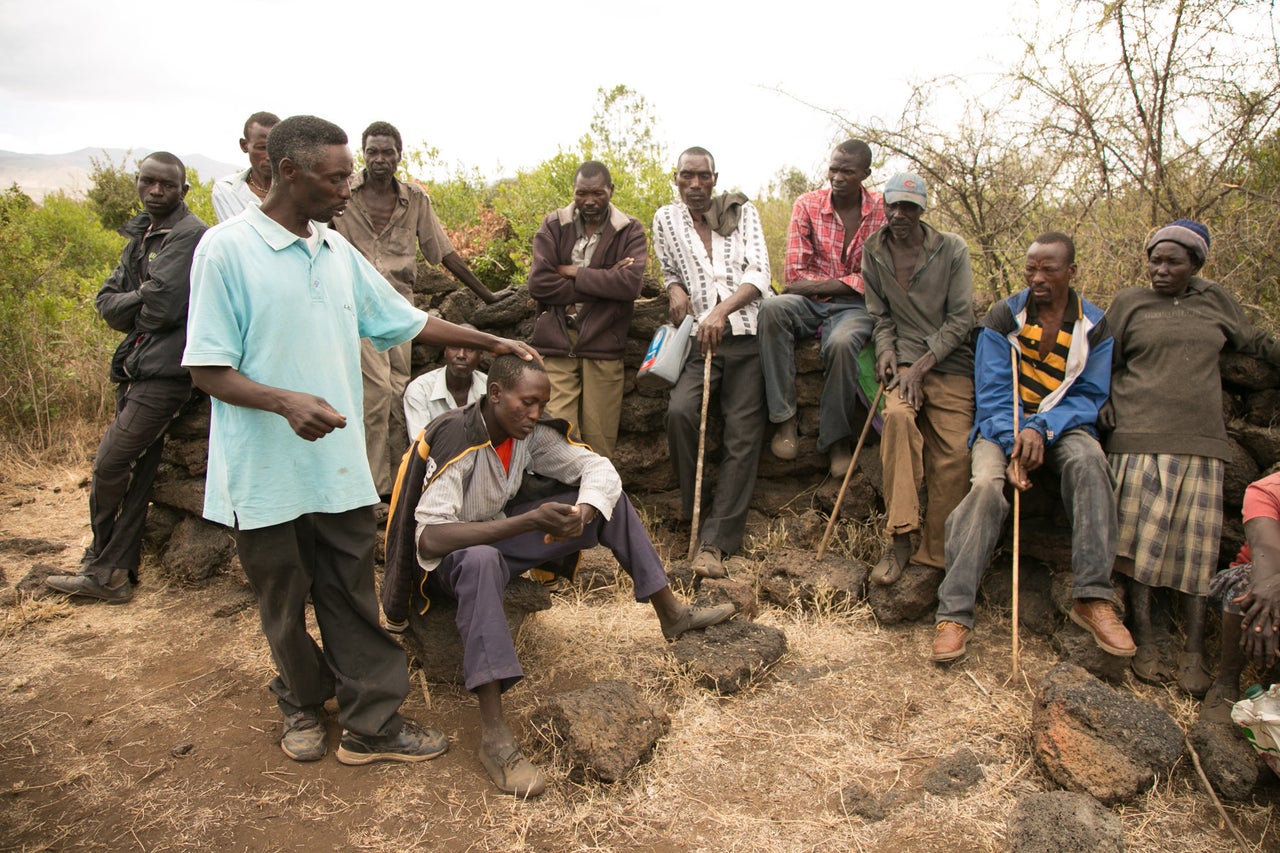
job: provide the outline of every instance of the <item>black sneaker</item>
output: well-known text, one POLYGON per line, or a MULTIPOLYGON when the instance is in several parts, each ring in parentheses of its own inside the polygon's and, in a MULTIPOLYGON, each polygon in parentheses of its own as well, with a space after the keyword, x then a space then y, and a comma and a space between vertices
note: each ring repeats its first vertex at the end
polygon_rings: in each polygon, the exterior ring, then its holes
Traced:
POLYGON ((325 727, 318 713, 310 710, 303 710, 285 717, 282 737, 280 743, 281 749, 289 758, 300 762, 315 761, 324 757, 327 748, 325 727))
POLYGON ((396 735, 376 736, 361 735, 349 730, 344 730, 337 753, 338 762, 349 765, 362 765, 384 760, 414 762, 432 759, 444 754, 448 748, 448 737, 438 729, 421 727, 406 720, 396 735))
POLYGON ((128 602, 133 596, 133 586, 126 577, 121 583, 113 587, 103 585, 90 575, 76 574, 74 575, 52 575, 44 579, 46 585, 64 594, 93 598, 116 604, 128 602))

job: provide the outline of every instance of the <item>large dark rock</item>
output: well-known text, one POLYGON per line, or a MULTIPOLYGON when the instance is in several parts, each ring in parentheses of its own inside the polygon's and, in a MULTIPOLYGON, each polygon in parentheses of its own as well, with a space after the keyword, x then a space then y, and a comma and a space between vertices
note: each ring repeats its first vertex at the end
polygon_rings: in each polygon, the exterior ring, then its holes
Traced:
POLYGON ((665 399, 632 394, 624 397, 621 403, 620 423, 630 433, 656 433, 664 436, 667 403, 665 399))
POLYGON ((670 720, 666 713, 645 700, 629 685, 620 681, 606 681, 544 699, 531 714, 531 721, 545 740, 556 748, 568 760, 571 776, 579 779, 588 778, 608 782, 620 781, 634 767, 651 755, 653 747, 669 728, 670 720))
POLYGON ((1260 468, 1267 468, 1280 460, 1280 430, 1274 430, 1252 424, 1242 420, 1235 420, 1228 425, 1228 431, 1231 437, 1247 450, 1260 468))
POLYGON ((492 305, 478 304, 473 313, 471 323, 482 329, 498 329, 516 325, 534 313, 534 302, 527 289, 520 288, 512 295, 492 305))
POLYGON ((160 552, 168 541, 179 522, 190 516, 180 510, 158 503, 154 503, 149 506, 145 523, 143 537, 144 546, 156 553, 160 552))
POLYGON ((1100 648, 1090 633, 1079 627, 1074 622, 1067 621, 1052 635, 1051 642, 1054 649, 1062 661, 1073 663, 1081 667, 1093 675, 1110 683, 1117 684, 1123 683, 1132 659, 1111 655, 1100 648))
MULTIPOLYGON (((434 682, 463 684, 462 647, 456 625, 457 603, 445 597, 432 598, 431 604, 425 614, 419 613, 417 605, 411 610, 408 628, 399 636, 407 651, 415 657, 425 677, 434 682)), ((503 607, 513 637, 528 614, 551 608, 551 594, 543 585, 524 577, 518 577, 509 584, 505 592, 503 607)))
POLYGON ((202 439, 207 441, 209 432, 211 408, 209 398, 201 393, 199 397, 191 402, 179 417, 170 424, 167 434, 171 439, 202 439))
POLYGON ((867 600, 881 625, 916 621, 933 615, 938 604, 937 591, 943 577, 943 571, 931 567, 909 564, 895 583, 886 587, 872 583, 868 585, 867 600))
POLYGON ((1223 471, 1223 504, 1228 507, 1242 507, 1244 494, 1249 484, 1258 479, 1260 472, 1260 468, 1251 455, 1238 443, 1229 439, 1228 444, 1231 459, 1225 463, 1223 471))
POLYGON ((636 300, 631 325, 628 333, 630 338, 640 341, 646 351, 649 342, 659 327, 668 322, 669 314, 669 302, 665 295, 653 298, 643 298, 636 300))
POLYGON ((760 589, 765 598, 783 608, 796 604, 808 609, 818 606, 853 604, 862 597, 869 569, 865 563, 840 556, 828 550, 820 562, 814 552, 788 549, 771 552, 760 576, 760 589))
POLYGON ((1130 801, 1151 787, 1157 775, 1167 774, 1183 752, 1183 734, 1169 715, 1153 703, 1111 689, 1077 665, 1062 662, 1043 678, 1032 708, 1032 742, 1037 761, 1050 779, 1068 790, 1089 794, 1107 805, 1130 801))
POLYGON ((199 517, 203 514, 205 487, 205 478, 199 478, 176 479, 158 478, 152 490, 152 503, 165 505, 182 511, 192 516, 199 517))
POLYGON ((692 605, 699 607, 710 607, 731 602, 735 607, 738 619, 752 620, 758 612, 758 603, 750 583, 740 578, 739 573, 730 568, 730 577, 721 579, 703 579, 698 586, 698 591, 692 605))
POLYGON ((172 437, 166 441, 162 454, 162 460, 184 471, 189 476, 203 476, 207 467, 208 441, 206 435, 196 438, 182 438, 172 437))
POLYGON ((1085 794, 1062 791, 1029 793, 1020 798, 1009 817, 1007 836, 1011 853, 1122 853, 1125 849, 1122 822, 1094 798, 1085 794))
POLYGON ((1188 733, 1188 739, 1195 749, 1206 777, 1212 786, 1222 797, 1232 800, 1243 800, 1248 797, 1257 783, 1259 775, 1259 762, 1257 753, 1233 723, 1216 723, 1200 719, 1188 733))
POLYGON ((1252 391, 1274 388, 1280 385, 1280 368, 1252 356, 1236 352, 1224 352, 1219 359, 1221 377, 1224 384, 1239 386, 1252 391))
POLYGON ((1243 416, 1245 420, 1254 425, 1270 429, 1280 427, 1280 389, 1271 388, 1247 394, 1244 398, 1243 416))
MULTIPOLYGON (((1055 605, 1050 592, 1052 579, 1048 566, 1026 559, 1020 561, 1019 584, 1019 624, 1028 631, 1041 636, 1051 636, 1061 623, 1062 617, 1055 605)), ((1004 611, 1010 611, 1012 607, 1012 577, 1011 566, 1006 556, 996 560, 984 575, 980 588, 983 600, 991 607, 1004 611)))
POLYGON ((688 632, 671 646, 674 658, 697 677, 699 684, 723 694, 736 693, 778 661, 787 649, 785 634, 780 629, 743 621, 733 620, 698 631, 688 632))
POLYGON ((187 517, 176 525, 161 556, 161 563, 167 575, 185 583, 194 583, 206 580, 227 567, 235 553, 235 544, 230 530, 195 517, 187 517))

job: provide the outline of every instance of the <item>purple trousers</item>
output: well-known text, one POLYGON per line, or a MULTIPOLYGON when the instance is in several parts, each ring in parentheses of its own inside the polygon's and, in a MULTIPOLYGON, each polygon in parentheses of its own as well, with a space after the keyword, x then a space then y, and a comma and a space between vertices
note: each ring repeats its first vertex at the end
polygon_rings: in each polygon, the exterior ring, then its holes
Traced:
MULTIPOLYGON (((428 575, 428 592, 452 597, 457 603, 456 623, 463 643, 463 671, 467 690, 497 681, 504 692, 523 677, 503 609, 504 589, 512 580, 532 568, 602 544, 609 549, 633 581, 636 601, 645 602, 668 584, 665 568, 626 494, 621 495, 608 520, 599 512, 580 537, 545 544, 542 531, 532 531, 487 545, 470 546, 448 554, 428 575)), ((576 504, 577 492, 571 492, 507 508, 507 516, 518 516, 548 501, 576 504)))

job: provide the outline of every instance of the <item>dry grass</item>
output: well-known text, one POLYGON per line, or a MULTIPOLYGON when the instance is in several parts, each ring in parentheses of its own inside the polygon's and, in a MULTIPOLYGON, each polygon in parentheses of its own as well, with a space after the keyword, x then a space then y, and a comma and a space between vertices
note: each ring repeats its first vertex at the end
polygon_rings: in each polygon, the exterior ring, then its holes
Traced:
MULTIPOLYGON (((675 851, 1002 850, 1008 814, 1022 794, 1051 788, 1031 757, 1029 736, 1032 690, 1057 658, 1042 639, 1026 640, 1023 678, 1009 679, 1008 625, 983 610, 969 659, 946 670, 926 664, 930 626, 881 627, 865 605, 822 606, 812 613, 766 607, 758 621, 785 630, 790 649, 773 671, 743 693, 723 698, 701 688, 669 658, 650 607, 634 603, 625 575, 609 587, 557 597, 555 607, 528 620, 516 640, 528 678, 506 696, 509 716, 550 777, 549 790, 534 804, 496 794, 474 757, 479 735, 475 699, 455 686, 413 683, 405 714, 441 727, 452 737, 451 753, 427 765, 344 768, 331 758, 307 766, 289 761, 277 750, 278 714, 265 685, 274 671, 252 608, 220 620, 209 614, 244 592, 240 578, 224 578, 197 589, 167 585, 149 565, 138 597, 128 607, 74 606, 49 599, 7 599, 0 647, 0 849, 209 850, 675 851), (607 678, 624 679, 672 718, 651 759, 622 783, 574 782, 563 760, 524 722, 541 697, 607 678), (920 787, 926 766, 962 746, 981 756, 983 780, 955 797, 933 796, 920 787), (886 802, 886 818, 872 823, 846 812, 839 793, 856 783, 886 802)), ((1222 851, 1226 833, 1185 765, 1135 803, 1118 809, 1130 850, 1222 851)), ((57 559, 74 561, 84 522, 84 491, 40 492, 35 502, 3 517, 0 533, 15 537, 58 530, 70 547, 57 559)), ((1273 805, 1227 804, 1232 818, 1260 849, 1276 849, 1273 805)), ((1169 691, 1134 684, 1129 688, 1167 708, 1184 728, 1194 720, 1195 704, 1169 691)), ((759 552, 784 544, 777 532, 761 531, 751 544, 759 552)), ((844 525, 843 548, 870 538, 855 525, 844 525)), ((682 557, 683 543, 660 541, 660 551, 682 557)), ((599 550, 587 559, 611 566, 599 550)))

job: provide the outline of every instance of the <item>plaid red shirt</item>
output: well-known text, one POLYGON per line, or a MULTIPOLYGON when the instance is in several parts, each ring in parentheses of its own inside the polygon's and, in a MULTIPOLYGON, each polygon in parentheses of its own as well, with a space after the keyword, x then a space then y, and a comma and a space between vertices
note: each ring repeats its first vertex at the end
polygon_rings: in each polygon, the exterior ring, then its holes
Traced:
POLYGON ((858 293, 865 292, 861 271, 863 246, 867 238, 886 223, 882 195, 863 187, 861 224, 849 244, 846 256, 841 260, 845 231, 843 222, 831 204, 829 188, 802 194, 795 202, 789 228, 784 275, 786 283, 804 280, 840 280, 858 293))

